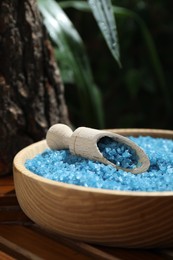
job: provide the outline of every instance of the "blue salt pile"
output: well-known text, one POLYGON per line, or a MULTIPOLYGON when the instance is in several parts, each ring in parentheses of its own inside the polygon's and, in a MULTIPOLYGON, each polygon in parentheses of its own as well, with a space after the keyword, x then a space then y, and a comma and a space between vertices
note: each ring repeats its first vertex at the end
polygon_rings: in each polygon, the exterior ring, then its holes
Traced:
POLYGON ((61 182, 73 184, 88 187, 93 187, 112 190, 135 191, 173 191, 173 141, 166 139, 147 137, 131 137, 129 138, 142 148, 148 156, 150 161, 150 166, 147 172, 140 174, 134 174, 120 170, 116 170, 112 165, 105 165, 99 162, 92 161, 78 156, 71 155, 69 150, 64 150, 54 151, 47 149, 41 154, 30 160, 27 160, 25 164, 26 168, 35 173, 46 178, 61 182))
POLYGON ((100 151, 106 159, 113 163, 114 164, 122 168, 133 169, 137 166, 138 166, 138 157, 136 154, 135 150, 134 150, 130 147, 124 144, 115 141, 114 142, 112 138, 106 137, 104 137, 99 140, 98 144, 97 144, 100 151))

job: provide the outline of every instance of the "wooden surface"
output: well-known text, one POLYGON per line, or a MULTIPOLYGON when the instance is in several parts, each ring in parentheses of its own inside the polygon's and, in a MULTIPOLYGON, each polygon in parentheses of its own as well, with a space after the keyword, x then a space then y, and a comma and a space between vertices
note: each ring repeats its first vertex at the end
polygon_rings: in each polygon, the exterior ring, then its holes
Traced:
POLYGON ((51 260, 54 259, 65 259, 69 260, 73 259, 75 260, 79 259, 83 260, 94 259, 103 259, 114 260, 118 259, 127 260, 133 259, 134 260, 150 260, 173 259, 173 250, 169 249, 165 250, 124 249, 99 246, 89 244, 78 241, 71 240, 67 238, 49 233, 40 228, 27 218, 20 208, 15 195, 14 186, 12 176, 0 177, 0 260, 12 260, 34 259, 32 260, 43 259, 51 260))

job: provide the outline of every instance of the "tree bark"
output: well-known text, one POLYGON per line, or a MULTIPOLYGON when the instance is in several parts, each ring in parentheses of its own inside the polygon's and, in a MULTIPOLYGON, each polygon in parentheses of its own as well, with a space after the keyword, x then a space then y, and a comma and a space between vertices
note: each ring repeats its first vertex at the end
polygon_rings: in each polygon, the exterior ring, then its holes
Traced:
POLYGON ((53 124, 60 122, 69 124, 67 110, 64 98, 64 91, 60 76, 59 71, 55 62, 51 45, 49 41, 38 10, 35 0, 1 0, 0 3, 0 175, 10 172, 13 158, 18 151, 25 146, 35 141, 45 138, 46 130, 53 124))

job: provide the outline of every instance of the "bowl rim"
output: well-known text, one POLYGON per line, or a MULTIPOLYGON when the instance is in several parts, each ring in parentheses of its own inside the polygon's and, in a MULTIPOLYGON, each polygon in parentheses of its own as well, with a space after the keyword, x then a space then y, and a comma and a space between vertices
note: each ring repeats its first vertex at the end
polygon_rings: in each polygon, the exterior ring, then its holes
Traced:
MULTIPOLYGON (((72 189, 78 191, 93 193, 95 193, 124 196, 153 197, 158 197, 173 196, 173 191, 150 192, 146 191, 132 191, 112 190, 99 188, 80 186, 74 184, 70 184, 57 181, 46 178, 38 175, 27 169, 24 165, 22 161, 23 156, 30 150, 41 145, 42 145, 44 149, 41 152, 48 148, 45 138, 44 140, 39 141, 29 145, 24 148, 18 152, 15 156, 13 160, 13 173, 14 173, 16 169, 17 171, 26 176, 30 178, 42 182, 40 183, 48 184, 50 185, 68 189, 72 189)), ((117 132, 118 133, 123 131, 129 134, 129 132, 142 134, 144 131, 148 136, 151 132, 155 135, 162 133, 169 134, 167 135, 173 136, 173 131, 171 130, 157 129, 151 129, 145 128, 141 129, 135 128, 130 129, 130 128, 123 129, 118 128, 116 129, 109 129, 109 131, 117 132)))

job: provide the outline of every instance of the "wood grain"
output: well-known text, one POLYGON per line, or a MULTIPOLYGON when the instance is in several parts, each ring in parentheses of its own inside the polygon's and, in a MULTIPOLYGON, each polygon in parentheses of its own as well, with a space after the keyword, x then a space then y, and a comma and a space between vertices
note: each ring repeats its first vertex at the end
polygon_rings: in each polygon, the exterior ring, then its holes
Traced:
POLYGON ((0 225, 0 244, 1 244, 7 247, 13 251, 17 254, 21 256, 16 259, 35 259, 33 260, 49 259, 53 260, 54 259, 60 259, 64 260, 68 259, 73 260, 79 259, 79 255, 81 260, 88 260, 89 258, 87 256, 81 255, 75 250, 68 248, 61 243, 49 238, 50 237, 44 237, 44 239, 40 233, 25 227, 21 226, 12 225, 10 226, 0 225), (23 258, 20 257, 23 256, 23 258))
POLYGON ((4 252, 0 251, 0 259, 3 260, 14 260, 16 259, 10 256, 4 252))
MULTIPOLYGON (((92 188, 79 187, 74 185, 60 183, 46 179, 36 175, 29 171, 24 167, 25 160, 33 157, 37 154, 43 151, 46 147, 46 141, 41 141, 30 146, 24 149, 15 157, 14 164, 14 177, 16 192, 20 206, 29 218, 46 229, 61 235, 80 240, 110 246, 139 248, 154 247, 162 248, 167 247, 171 247, 173 243, 173 223, 172 219, 173 213, 173 192, 133 192, 104 190, 92 188)), ((156 130, 152 131, 148 130, 142 130, 138 133, 146 135, 163 136, 166 138, 173 138, 173 131, 156 130)), ((138 130, 115 130, 121 134, 136 135, 138 130)))

